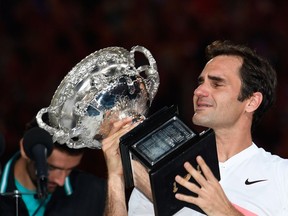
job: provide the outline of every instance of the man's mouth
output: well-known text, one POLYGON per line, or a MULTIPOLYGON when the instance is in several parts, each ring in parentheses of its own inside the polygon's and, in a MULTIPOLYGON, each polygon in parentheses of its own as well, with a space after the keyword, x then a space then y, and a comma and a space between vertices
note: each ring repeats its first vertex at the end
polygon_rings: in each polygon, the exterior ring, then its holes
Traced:
POLYGON ((54 191, 57 186, 57 184, 49 182, 48 183, 47 185, 48 191, 54 191))
POLYGON ((199 102, 196 104, 196 108, 195 111, 204 109, 210 107, 211 107, 213 106, 208 103, 199 102))

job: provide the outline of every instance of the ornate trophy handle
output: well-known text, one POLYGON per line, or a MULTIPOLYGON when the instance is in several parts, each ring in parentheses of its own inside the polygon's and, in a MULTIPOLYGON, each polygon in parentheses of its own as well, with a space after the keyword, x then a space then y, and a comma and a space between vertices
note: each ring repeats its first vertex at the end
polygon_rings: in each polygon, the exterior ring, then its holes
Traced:
POLYGON ((143 53, 146 58, 148 59, 149 65, 144 65, 140 66, 135 70, 137 70, 139 74, 144 71, 145 71, 145 75, 148 77, 144 80, 148 93, 149 93, 150 104, 150 106, 157 92, 159 86, 160 80, 159 75, 157 69, 157 65, 155 60, 150 51, 148 50, 144 47, 138 45, 133 47, 132 48, 130 52, 130 57, 133 62, 134 66, 135 64, 135 51, 137 51, 143 53))

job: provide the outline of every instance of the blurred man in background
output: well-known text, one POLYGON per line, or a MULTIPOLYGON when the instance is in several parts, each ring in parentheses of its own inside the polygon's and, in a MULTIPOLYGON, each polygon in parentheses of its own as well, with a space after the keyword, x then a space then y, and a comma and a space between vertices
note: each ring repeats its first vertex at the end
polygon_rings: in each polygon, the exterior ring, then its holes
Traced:
MULTIPOLYGON (((47 189, 48 195, 42 199, 37 198, 37 181, 35 161, 28 157, 25 148, 25 140, 20 139, 20 151, 15 154, 7 163, 3 168, 3 172, 0 184, 1 193, 0 200, 0 215, 9 215, 13 216, 18 214, 22 216, 35 215, 73 215, 77 216, 88 215, 97 215, 102 216, 105 204, 106 190, 106 184, 105 180, 84 172, 75 169, 80 163, 86 149, 72 149, 63 144, 54 143, 54 147, 51 154, 47 159, 48 171, 47 189), (19 194, 19 200, 16 199, 19 194)), ((35 119, 26 126, 27 131, 38 126, 35 119)))

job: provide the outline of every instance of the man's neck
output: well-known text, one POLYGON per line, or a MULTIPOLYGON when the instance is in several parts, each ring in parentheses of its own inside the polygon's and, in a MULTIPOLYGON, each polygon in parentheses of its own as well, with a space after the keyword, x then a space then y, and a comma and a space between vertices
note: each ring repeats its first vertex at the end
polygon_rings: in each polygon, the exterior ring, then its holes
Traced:
POLYGON ((36 188, 31 179, 27 171, 27 162, 24 158, 20 157, 16 162, 15 164, 14 171, 14 175, 17 181, 26 188, 30 190, 36 190, 36 188))
POLYGON ((224 162, 235 155, 252 145, 252 137, 250 131, 246 131, 242 130, 237 131, 225 130, 227 131, 221 130, 223 131, 216 131, 215 130, 217 147, 218 159, 220 162, 224 162))

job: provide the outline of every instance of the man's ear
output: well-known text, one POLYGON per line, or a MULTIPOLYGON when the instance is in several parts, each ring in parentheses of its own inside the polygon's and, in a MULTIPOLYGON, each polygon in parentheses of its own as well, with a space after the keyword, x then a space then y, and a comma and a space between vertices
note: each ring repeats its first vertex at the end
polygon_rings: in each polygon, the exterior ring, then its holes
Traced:
POLYGON ((23 137, 20 141, 20 152, 22 157, 28 160, 30 160, 28 156, 26 154, 24 150, 23 144, 24 145, 23 141, 23 137))
POLYGON ((263 96, 261 92, 254 92, 252 96, 248 99, 248 102, 246 106, 246 112, 254 112, 260 105, 263 99, 263 96))

